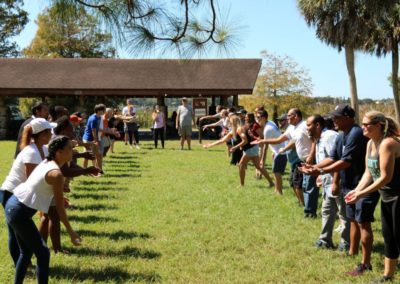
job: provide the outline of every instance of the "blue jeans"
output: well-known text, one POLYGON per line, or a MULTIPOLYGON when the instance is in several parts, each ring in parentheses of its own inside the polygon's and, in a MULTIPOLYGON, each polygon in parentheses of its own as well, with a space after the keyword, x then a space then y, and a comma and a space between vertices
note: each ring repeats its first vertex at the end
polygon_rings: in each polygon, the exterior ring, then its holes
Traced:
POLYGON ((32 219, 32 217, 37 211, 26 206, 20 202, 18 200, 15 196, 11 196, 8 201, 5 208, 5 212, 7 224, 14 230, 17 240, 20 252, 16 267, 16 273, 14 283, 16 284, 23 283, 25 275, 33 253, 34 253, 37 259, 37 265, 36 270, 38 283, 41 284, 48 283, 50 252, 41 236, 32 219))
MULTIPOLYGON (((17 240, 14 232, 11 226, 7 224, 8 228, 8 246, 10 254, 14 262, 15 267, 16 266, 20 253, 20 252, 17 240)), ((0 190, 0 199, 4 209, 5 208, 6 204, 8 200, 12 195, 12 193, 8 191, 6 191, 0 190)))
POLYGON ((305 206, 304 209, 304 213, 306 213, 316 215, 317 211, 318 203, 319 189, 316 185, 316 177, 313 177, 309 175, 303 174, 303 184, 302 189, 303 187, 304 202, 305 206))

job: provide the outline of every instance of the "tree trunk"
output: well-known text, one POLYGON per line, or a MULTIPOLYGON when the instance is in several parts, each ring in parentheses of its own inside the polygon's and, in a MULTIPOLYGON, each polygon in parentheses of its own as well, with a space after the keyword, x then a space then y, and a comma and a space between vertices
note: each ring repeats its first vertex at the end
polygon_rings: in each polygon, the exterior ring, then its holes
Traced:
POLYGON ((391 77, 392 82, 392 86, 394 101, 395 114, 397 121, 400 121, 400 103, 398 89, 399 88, 398 83, 398 74, 399 64, 398 45, 396 41, 393 45, 392 50, 392 79, 391 77))
POLYGON ((355 68, 354 49, 351 47, 347 47, 346 45, 345 50, 346 64, 348 72, 349 78, 350 87, 351 103, 351 107, 354 109, 355 113, 355 120, 358 124, 359 120, 359 110, 358 103, 357 88, 355 72, 355 68))

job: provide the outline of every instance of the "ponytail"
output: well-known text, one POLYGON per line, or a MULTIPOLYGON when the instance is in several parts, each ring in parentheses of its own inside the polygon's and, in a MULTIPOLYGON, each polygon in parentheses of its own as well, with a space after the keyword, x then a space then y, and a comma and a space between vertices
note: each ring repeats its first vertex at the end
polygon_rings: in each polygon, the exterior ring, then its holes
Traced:
POLYGON ((36 135, 32 134, 32 126, 28 124, 24 127, 22 134, 20 146, 19 145, 20 149, 19 150, 21 151, 27 146, 31 144, 32 137, 35 141, 38 136, 36 133, 36 135))

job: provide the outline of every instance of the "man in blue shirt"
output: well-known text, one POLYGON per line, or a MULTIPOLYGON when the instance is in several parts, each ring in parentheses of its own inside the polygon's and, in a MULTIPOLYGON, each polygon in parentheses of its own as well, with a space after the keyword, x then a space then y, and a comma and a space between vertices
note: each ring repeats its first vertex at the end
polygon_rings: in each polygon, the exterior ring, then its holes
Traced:
MULTIPOLYGON (((94 162, 96 167, 100 169, 100 173, 103 173, 102 168, 102 152, 99 150, 102 148, 100 144, 101 142, 99 130, 100 130, 101 118, 104 113, 106 108, 104 104, 97 104, 94 109, 94 113, 88 119, 85 129, 83 137, 83 143, 87 150, 91 150, 95 156, 95 160, 94 162)), ((84 162, 84 167, 88 166, 86 158, 84 162)))

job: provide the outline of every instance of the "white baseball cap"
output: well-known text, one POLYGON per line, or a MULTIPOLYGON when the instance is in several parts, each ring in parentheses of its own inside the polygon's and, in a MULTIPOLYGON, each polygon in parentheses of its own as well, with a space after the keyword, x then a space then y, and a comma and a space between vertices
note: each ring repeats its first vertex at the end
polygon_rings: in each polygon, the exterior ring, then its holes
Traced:
POLYGON ((36 134, 43 131, 47 129, 52 129, 56 127, 58 125, 54 123, 51 123, 45 119, 43 118, 34 118, 29 124, 32 128, 32 134, 36 134))

